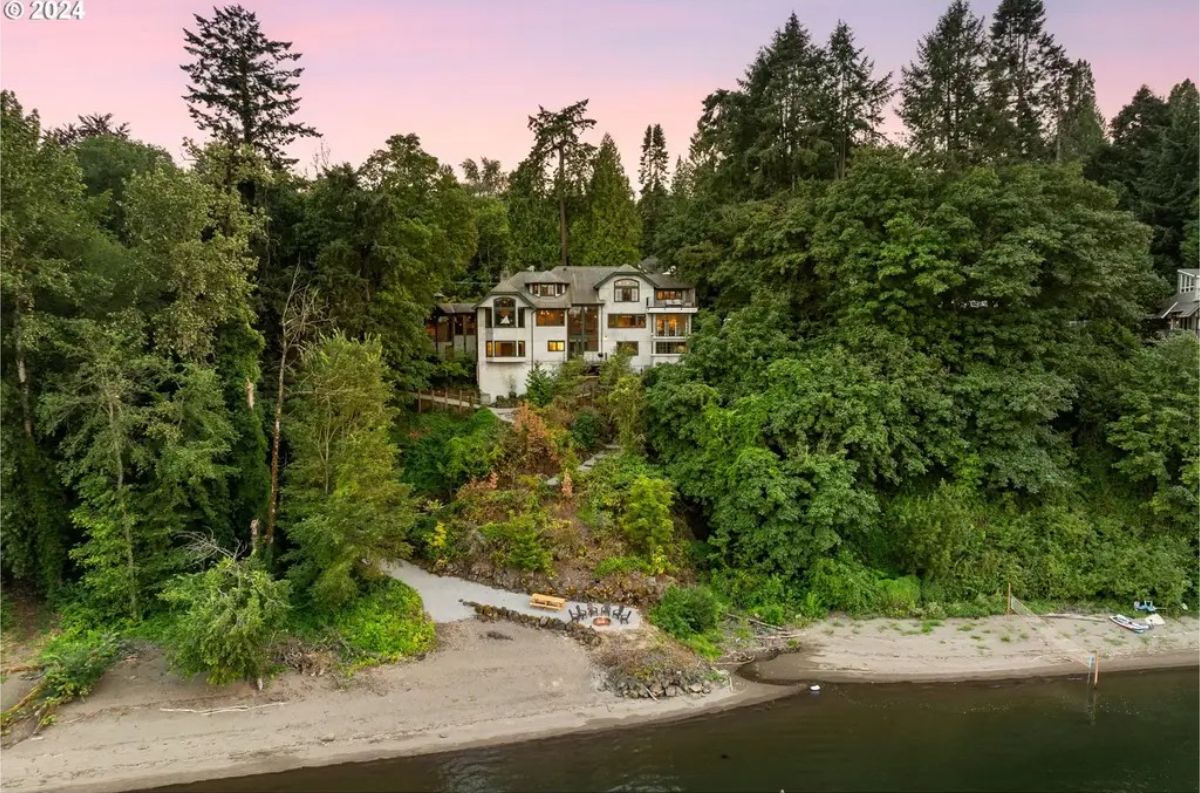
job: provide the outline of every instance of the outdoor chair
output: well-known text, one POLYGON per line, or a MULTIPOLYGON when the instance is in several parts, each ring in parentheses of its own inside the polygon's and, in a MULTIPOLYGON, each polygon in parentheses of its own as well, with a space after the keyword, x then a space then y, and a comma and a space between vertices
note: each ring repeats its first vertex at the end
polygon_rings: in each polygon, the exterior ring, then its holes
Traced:
POLYGON ((608 603, 604 603, 601 607, 601 614, 605 616, 611 616, 611 608, 608 603))
POLYGON ((570 617, 571 622, 581 622, 587 613, 581 604, 574 609, 568 612, 570 617))

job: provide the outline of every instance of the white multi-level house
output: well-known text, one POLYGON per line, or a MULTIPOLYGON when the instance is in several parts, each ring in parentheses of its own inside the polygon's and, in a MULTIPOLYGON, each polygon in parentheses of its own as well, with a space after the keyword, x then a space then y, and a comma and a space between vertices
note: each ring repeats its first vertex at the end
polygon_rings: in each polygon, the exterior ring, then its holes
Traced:
POLYGON ((477 349, 477 382, 484 401, 525 393, 527 376, 535 364, 551 371, 574 356, 595 364, 619 352, 628 352, 635 372, 662 362, 675 362, 686 350, 693 316, 697 311, 694 288, 672 276, 653 272, 642 266, 604 267, 560 266, 548 271, 525 270, 502 280, 476 305, 477 349))

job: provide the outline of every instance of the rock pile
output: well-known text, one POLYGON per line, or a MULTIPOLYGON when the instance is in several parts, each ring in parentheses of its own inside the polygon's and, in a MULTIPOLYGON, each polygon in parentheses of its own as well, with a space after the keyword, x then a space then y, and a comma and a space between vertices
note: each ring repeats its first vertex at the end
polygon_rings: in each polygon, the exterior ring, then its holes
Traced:
POLYGON ((685 695, 701 696, 713 692, 712 684, 704 672, 678 670, 656 674, 647 682, 613 669, 602 685, 602 690, 612 691, 616 696, 631 698, 667 698, 685 695))
POLYGON ((560 631, 587 647, 597 647, 602 641, 600 634, 591 627, 577 623, 566 622, 550 616, 533 616, 509 609, 505 607, 488 605, 464 600, 464 604, 472 608, 478 618, 486 622, 505 620, 522 624, 532 627, 560 631))

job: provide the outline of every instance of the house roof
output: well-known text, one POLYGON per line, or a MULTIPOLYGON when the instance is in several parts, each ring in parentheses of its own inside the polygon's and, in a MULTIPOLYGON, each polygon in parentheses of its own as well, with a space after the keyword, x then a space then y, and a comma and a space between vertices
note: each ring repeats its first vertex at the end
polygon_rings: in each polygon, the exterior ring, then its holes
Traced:
POLYGON ((692 288, 690 285, 671 275, 653 272, 652 266, 658 263, 652 259, 646 259, 641 264, 615 267, 597 266, 559 266, 546 271, 525 270, 503 279, 489 291, 488 296, 511 294, 519 295, 529 304, 539 308, 566 308, 574 304, 585 304, 599 301, 599 287, 611 278, 624 274, 643 277, 657 288, 692 288), (530 294, 527 287, 535 283, 565 283, 567 287, 566 293, 560 296, 546 297, 530 294))
POLYGON ((446 314, 473 314, 475 309, 475 304, 470 302, 439 302, 436 305, 439 310, 446 314))
POLYGON ((1200 293, 1194 292, 1182 292, 1175 295, 1163 303, 1158 316, 1164 319, 1169 317, 1188 318, 1200 310, 1200 293))
POLYGON ((1180 268, 1177 272, 1195 276, 1200 276, 1200 269, 1190 268, 1180 268))

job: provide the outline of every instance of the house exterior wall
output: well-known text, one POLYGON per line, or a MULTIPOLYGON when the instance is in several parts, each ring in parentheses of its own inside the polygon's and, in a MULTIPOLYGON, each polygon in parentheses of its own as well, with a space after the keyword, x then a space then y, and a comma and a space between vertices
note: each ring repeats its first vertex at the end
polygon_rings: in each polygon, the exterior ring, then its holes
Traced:
MULTIPOLYGON (((484 402, 511 395, 522 396, 526 391, 526 378, 535 365, 552 372, 568 360, 571 347, 569 325, 545 326, 537 324, 537 309, 518 295, 489 295, 477 306, 477 381, 484 402), (497 327, 495 321, 488 327, 487 316, 490 309, 494 314, 496 298, 515 297, 519 311, 524 311, 524 327, 497 327), (494 342, 508 341, 525 343, 524 355, 499 357, 499 347, 494 347, 492 357, 487 354, 488 341, 494 342), (551 342, 562 342, 562 350, 551 349, 551 342)), ((660 363, 679 361, 680 354, 656 354, 655 342, 664 338, 656 336, 656 316, 668 314, 681 315, 685 323, 683 332, 670 340, 682 341, 691 331, 691 315, 697 311, 694 306, 654 306, 655 286, 644 277, 618 275, 599 285, 587 305, 598 304, 599 350, 584 352, 583 359, 593 363, 600 362, 616 354, 621 342, 635 342, 638 350, 629 363, 636 372, 660 363), (609 316, 620 314, 640 315, 645 318, 643 327, 609 327, 609 316), (617 284, 627 280, 638 282, 637 300, 617 302, 617 284)))

